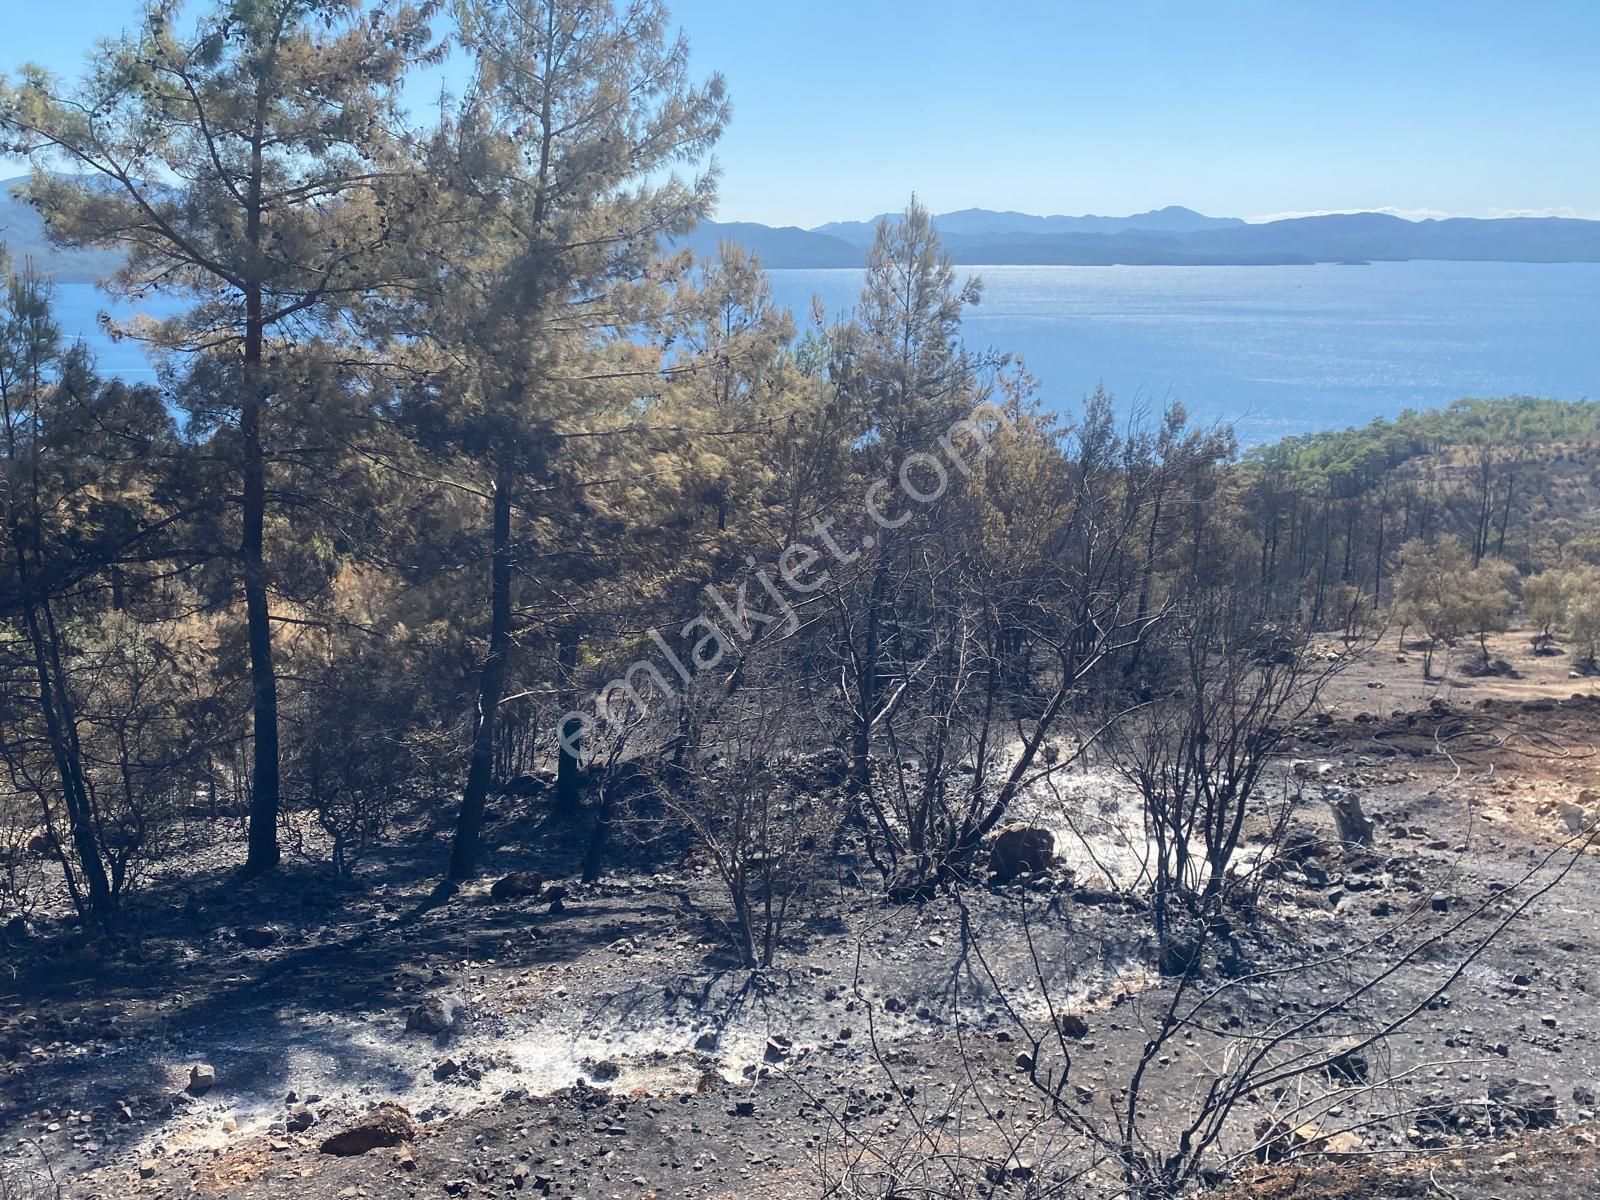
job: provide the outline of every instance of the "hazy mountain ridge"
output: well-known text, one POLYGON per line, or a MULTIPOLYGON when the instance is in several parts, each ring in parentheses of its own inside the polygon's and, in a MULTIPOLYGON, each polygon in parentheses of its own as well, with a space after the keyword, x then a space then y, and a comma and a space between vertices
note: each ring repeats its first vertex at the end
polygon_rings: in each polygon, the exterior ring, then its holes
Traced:
MULTIPOLYGON (((1252 224, 1237 218, 1215 218, 1176 206, 1123 218, 1087 217, 1040 217, 970 208, 934 218, 954 261, 964 264, 1049 265, 1287 265, 1323 262, 1431 260, 1458 261, 1600 262, 1600 221, 1557 217, 1455 218, 1414 221, 1383 213, 1327 214, 1252 224)), ((790 227, 778 230, 756 223, 705 223, 686 242, 700 252, 714 248, 720 240, 732 240, 757 252, 769 267, 833 267, 861 265, 875 222, 833 222, 809 231, 790 227)))
MULTIPOLYGON (((1181 206, 1173 206, 1125 217, 1090 216, 1038 216, 1017 212, 971 208, 938 215, 934 219, 935 228, 945 237, 1006 235, 1114 234, 1132 230, 1159 232, 1191 232, 1244 225, 1244 220, 1234 217, 1210 217, 1181 206)), ((878 222, 886 216, 892 219, 898 214, 882 214, 868 221, 832 222, 816 227, 812 232, 830 235, 863 247, 870 246, 878 222)))
MULTIPOLYGON (((1600 221, 1557 217, 1454 218, 1413 221, 1385 213, 1326 214, 1252 224, 1235 217, 1211 217, 1177 205, 1126 217, 1044 216, 970 208, 937 216, 934 222, 956 263, 974 265, 1290 265, 1322 262, 1431 260, 1460 261, 1600 262, 1600 221)), ((705 222, 679 242, 702 256, 713 255, 724 240, 755 250, 768 269, 861 267, 878 220, 874 221, 832 222, 812 229, 747 222, 705 222)), ((26 177, 0 181, 0 241, 16 264, 28 259, 61 283, 93 282, 111 273, 121 259, 117 251, 60 249, 50 244, 40 215, 17 194, 26 177)))
POLYGON ((27 176, 0 180, 0 244, 10 256, 13 266, 20 267, 24 261, 30 261, 43 273, 62 283, 94 282, 111 274, 123 259, 119 251, 109 250, 66 249, 53 246, 49 241, 41 215, 19 195, 19 189, 28 182, 27 176))

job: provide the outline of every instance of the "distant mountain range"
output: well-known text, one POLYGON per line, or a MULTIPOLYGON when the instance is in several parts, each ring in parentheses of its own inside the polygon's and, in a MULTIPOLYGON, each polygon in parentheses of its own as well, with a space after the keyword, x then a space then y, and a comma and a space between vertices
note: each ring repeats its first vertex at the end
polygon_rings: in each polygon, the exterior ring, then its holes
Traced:
MULTIPOLYGON (((1241 218, 1212 218, 1180 206, 1169 207, 1127 217, 1081 216, 1037 216, 1011 211, 1000 212, 974 208, 943 214, 935 219, 942 237, 1080 234, 1117 234, 1129 231, 1188 233, 1246 225, 1241 218)), ((882 214, 870 221, 834 222, 819 226, 811 232, 829 235, 862 247, 871 246, 879 219, 886 215, 892 219, 898 214, 882 214)))
MULTIPOLYGON (((935 224, 956 263, 971 265, 1273 265, 1425 259, 1464 261, 1600 262, 1600 221, 1566 218, 1434 219, 1415 221, 1380 213, 1333 214, 1251 223, 1235 217, 1210 217, 1177 205, 1130 216, 1040 216, 971 208, 935 216, 935 224)), ((714 254, 720 242, 729 240, 756 252, 767 268, 860 267, 876 227, 877 220, 833 222, 809 230, 747 222, 706 222, 680 242, 702 255, 714 254)), ((0 240, 16 262, 28 256, 61 283, 86 282, 103 278, 115 269, 121 257, 114 251, 60 250, 49 245, 40 215, 15 195, 23 179, 0 180, 0 240)))
MULTIPOLYGON (((1600 262, 1600 221, 1565 218, 1432 219, 1413 221, 1382 213, 1331 214, 1252 223, 1236 218, 1216 218, 1174 206, 1127 217, 1049 216, 971 209, 936 216, 935 225, 955 261, 962 264, 1157 265, 1278 265, 1423 259, 1465 261, 1600 262)), ((683 241, 699 253, 713 253, 721 240, 730 240, 755 251, 767 267, 860 267, 877 220, 829 223, 808 231, 792 227, 777 229, 758 224, 705 222, 683 241)))
POLYGON ((17 189, 27 182, 26 177, 0 181, 0 246, 8 251, 14 267, 19 267, 25 259, 31 259, 40 270, 62 283, 91 282, 105 277, 115 271, 123 257, 117 251, 60 249, 49 244, 41 215, 17 196, 17 189))

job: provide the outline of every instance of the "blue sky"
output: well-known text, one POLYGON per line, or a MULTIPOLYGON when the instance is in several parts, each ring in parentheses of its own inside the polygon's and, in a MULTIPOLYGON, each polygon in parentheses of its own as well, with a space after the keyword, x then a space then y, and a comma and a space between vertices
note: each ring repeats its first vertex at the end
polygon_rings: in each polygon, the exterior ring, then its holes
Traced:
MULTIPOLYGON (((692 39, 697 67, 727 75, 736 116, 717 154, 723 169, 721 218, 809 225, 899 208, 913 190, 937 211, 974 206, 1039 212, 1124 214, 1177 202, 1213 214, 1256 218, 1290 212, 1382 208, 1408 214, 1600 213, 1600 3, 1595 0, 1386 0, 1259 0, 1079 2, 912 0, 819 0, 777 4, 748 0, 677 0, 672 13, 692 39)), ((92 36, 129 24, 137 0, 79 0, 72 5, 0 0, 0 71, 28 57, 66 74, 78 69, 92 36)))

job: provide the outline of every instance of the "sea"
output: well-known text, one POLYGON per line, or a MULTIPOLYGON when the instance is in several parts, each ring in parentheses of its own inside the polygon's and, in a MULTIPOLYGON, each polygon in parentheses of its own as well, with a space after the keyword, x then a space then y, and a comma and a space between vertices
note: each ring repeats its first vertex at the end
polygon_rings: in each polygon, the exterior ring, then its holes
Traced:
MULTIPOLYGON (((1199 422, 1232 424, 1242 444, 1255 444, 1322 429, 1364 424, 1376 417, 1449 404, 1458 398, 1527 395, 1573 400, 1600 397, 1600 264, 1416 262, 1242 267, 1126 266, 999 266, 958 268, 958 274, 981 279, 982 300, 963 317, 963 339, 970 347, 1019 355, 1046 407, 1070 414, 1099 385, 1125 409, 1156 410, 1178 399, 1199 422)), ((135 379, 154 374, 139 345, 109 340, 96 317, 111 306, 90 284, 60 285, 57 312, 66 332, 89 340, 104 370, 135 379)), ((772 270, 773 294, 804 326, 816 302, 829 316, 847 315, 858 301, 863 273, 853 269, 772 270)))

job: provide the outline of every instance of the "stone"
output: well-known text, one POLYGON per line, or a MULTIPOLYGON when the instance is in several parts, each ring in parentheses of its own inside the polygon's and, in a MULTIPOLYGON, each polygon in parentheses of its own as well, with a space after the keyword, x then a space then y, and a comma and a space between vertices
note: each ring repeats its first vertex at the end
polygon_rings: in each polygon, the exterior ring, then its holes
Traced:
POLYGON ((1048 870, 1055 862, 1055 838, 1051 831, 1037 826, 1015 825, 1002 830, 995 840, 990 854, 989 871, 994 880, 1001 883, 1008 882, 1025 872, 1038 872, 1048 870))
POLYGON ((1489 1084, 1488 1093, 1491 1108, 1502 1125, 1528 1130, 1552 1128, 1559 1122, 1559 1106, 1555 1093, 1546 1085, 1511 1079, 1503 1079, 1489 1084))
POLYGON ((158 1171, 158 1164, 153 1160, 146 1159, 141 1161, 138 1169, 140 1178, 146 1180, 154 1178, 158 1171))
POLYGON ((1338 1048, 1338 1052, 1328 1061, 1325 1070, 1330 1078, 1341 1083, 1356 1085, 1368 1083, 1370 1076, 1370 1063, 1358 1039, 1349 1039, 1347 1044, 1338 1048))
POLYGON ((414 1141, 417 1129, 409 1113, 401 1106, 387 1102, 379 1105, 359 1119, 356 1123, 324 1140, 319 1148, 322 1153, 342 1157, 359 1156, 377 1148, 398 1146, 414 1141))
POLYGON ((281 931, 271 926, 243 928, 236 930, 236 938, 248 948, 258 950, 267 949, 279 943, 282 939, 281 931))
POLYGON ((457 995, 433 996, 425 1000, 410 1013, 407 1020, 407 1031, 437 1036, 449 1033, 458 1022, 466 1003, 457 995))
POLYGON ((309 1129, 315 1122, 316 1118, 309 1108, 301 1108, 290 1114, 286 1121, 286 1126, 289 1131, 295 1133, 302 1133, 309 1129))
POLYGON ((191 1095, 198 1096, 204 1095, 214 1087, 216 1078, 214 1068, 208 1064, 197 1064, 191 1067, 188 1085, 186 1089, 191 1095))
POLYGON ((513 900, 528 897, 537 897, 543 888, 543 880, 541 875, 534 871, 517 871, 509 874, 496 881, 490 889, 490 897, 497 901, 513 900))
POLYGON ((1087 1022, 1080 1014, 1063 1014, 1057 1018, 1058 1029, 1063 1036, 1070 1039, 1080 1040, 1088 1036, 1089 1030, 1087 1022))
POLYGON ((1357 846, 1369 846, 1373 843, 1374 823, 1364 812, 1359 795, 1351 791, 1341 791, 1329 798, 1340 840, 1346 847, 1357 846))
POLYGON ((1349 1129, 1333 1134, 1324 1140, 1321 1147, 1321 1153, 1332 1162, 1345 1163, 1353 1161, 1365 1153, 1365 1142, 1359 1134, 1349 1129))
POLYGON ((1558 807, 1562 821, 1569 833, 1577 834, 1593 823, 1594 818, 1591 812, 1582 805, 1563 800, 1558 807))

